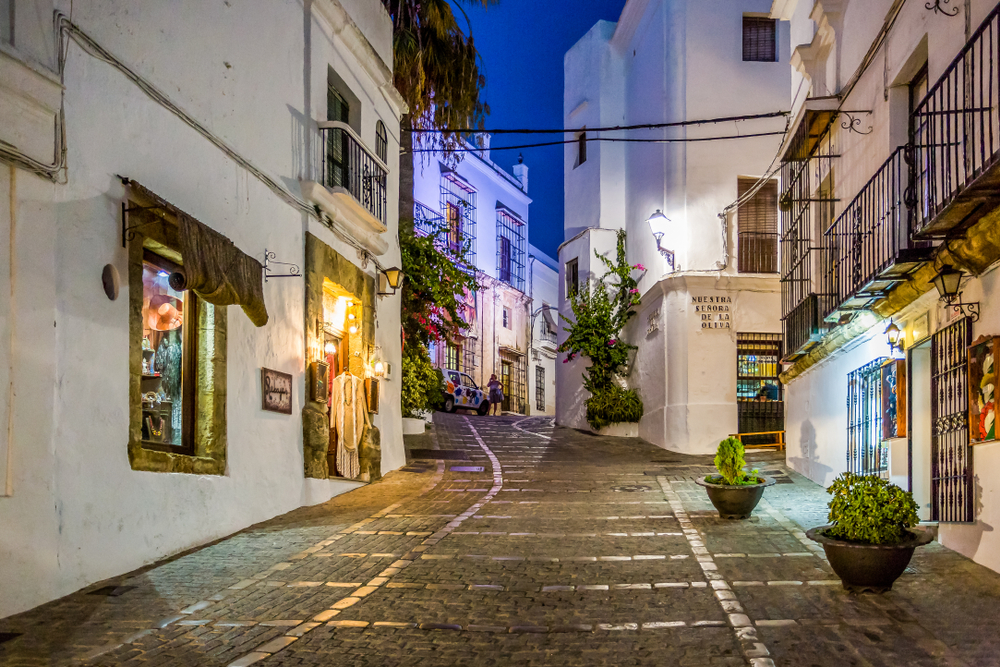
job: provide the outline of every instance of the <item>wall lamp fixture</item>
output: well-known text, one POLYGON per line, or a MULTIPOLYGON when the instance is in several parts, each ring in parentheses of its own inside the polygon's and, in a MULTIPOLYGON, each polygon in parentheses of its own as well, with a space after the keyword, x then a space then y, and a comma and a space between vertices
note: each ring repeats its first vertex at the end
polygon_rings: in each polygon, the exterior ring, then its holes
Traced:
POLYGON ((980 302, 973 302, 965 303, 961 301, 962 293, 960 289, 963 275, 962 271, 955 268, 948 264, 943 264, 937 275, 932 278, 932 282, 940 295, 939 300, 944 302, 950 307, 970 318, 972 322, 978 321, 980 316, 980 302))
POLYGON ((890 353, 896 350, 903 351, 902 332, 898 326, 891 320, 884 332, 887 338, 887 341, 890 347, 890 353))
POLYGON ((662 246, 661 241, 665 235, 671 223, 670 219, 665 216, 659 208, 647 220, 653 235, 656 240, 658 252, 663 256, 670 268, 670 272, 675 270, 675 255, 673 250, 667 249, 662 246))
POLYGON ((379 274, 379 284, 377 294, 380 296, 392 295, 400 288, 404 277, 403 271, 396 267, 381 270, 379 274))

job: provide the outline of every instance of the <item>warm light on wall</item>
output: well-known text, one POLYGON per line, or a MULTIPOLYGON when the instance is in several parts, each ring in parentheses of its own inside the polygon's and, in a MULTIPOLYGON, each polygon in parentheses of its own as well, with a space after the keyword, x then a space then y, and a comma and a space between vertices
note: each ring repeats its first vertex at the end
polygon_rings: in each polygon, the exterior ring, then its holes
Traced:
POLYGON ((335 344, 332 342, 327 342, 325 346, 325 350, 326 354, 334 354, 336 350, 335 344))

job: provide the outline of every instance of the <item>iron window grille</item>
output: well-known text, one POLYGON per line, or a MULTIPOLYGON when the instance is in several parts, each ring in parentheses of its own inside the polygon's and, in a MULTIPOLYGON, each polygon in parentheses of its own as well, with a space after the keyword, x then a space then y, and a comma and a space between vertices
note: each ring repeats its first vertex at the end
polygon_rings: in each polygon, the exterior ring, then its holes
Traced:
POLYGON ((502 307, 502 324, 503 328, 507 329, 511 329, 510 318, 510 310, 506 307, 502 307))
POLYGON ((443 216, 438 212, 423 204, 415 201, 414 204, 414 230, 416 234, 423 236, 428 236, 437 233, 443 229, 445 224, 443 216))
POLYGON ((545 369, 541 366, 536 366, 535 371, 535 399, 536 409, 541 412, 544 412, 546 408, 545 395, 545 369))
POLYGON ((542 307, 540 319, 541 323, 539 335, 541 341, 555 343, 557 340, 557 327, 551 313, 551 308, 547 305, 542 307))
POLYGON ((931 520, 945 522, 970 522, 975 520, 974 491, 973 448, 969 446, 968 397, 968 348, 972 341, 971 320, 965 316, 932 336, 931 364, 931 520))
POLYGON ((882 357, 870 362, 848 374, 847 417, 847 470, 855 474, 868 475, 879 474, 888 470, 888 448, 884 446, 882 441, 881 368, 886 358, 882 357))
MULTIPOLYGON (((737 333, 737 393, 738 429, 740 433, 758 433, 784 430, 784 416, 783 387, 778 376, 781 370, 780 363, 782 356, 782 335, 774 333, 737 333)), ((746 444, 763 444, 770 441, 767 436, 752 436, 743 440, 746 444), (754 439, 759 437, 760 443, 754 439)))
POLYGON ((442 174, 440 186, 440 208, 445 217, 447 241, 448 248, 468 264, 474 266, 476 262, 476 219, 477 193, 471 186, 453 172, 448 171, 442 174))
POLYGON ((387 131, 384 123, 379 119, 376 124, 376 156, 383 162, 387 161, 388 142, 387 131))
POLYGON ((474 344, 464 344, 462 347, 462 366, 460 370, 468 375, 473 376, 475 370, 478 366, 474 344))
MULTIPOLYGON (((778 273, 778 200, 777 181, 769 180, 753 196, 738 207, 738 271, 742 273, 778 273)), ((741 200, 756 184, 756 179, 740 178, 738 182, 738 195, 741 200)))
POLYGON ((323 167, 323 184, 330 188, 342 188, 347 190, 353 198, 363 205, 371 215, 384 224, 386 220, 387 174, 384 159, 377 157, 368 151, 349 127, 350 105, 346 98, 333 86, 328 86, 327 124, 319 129, 324 136, 325 152, 323 167))
POLYGON ((524 288, 525 244, 525 234, 526 228, 525 223, 507 210, 498 208, 496 212, 497 218, 497 275, 498 279, 523 292, 524 288))
POLYGON ((743 16, 743 61, 768 62, 777 62, 776 35, 776 20, 767 18, 743 16))

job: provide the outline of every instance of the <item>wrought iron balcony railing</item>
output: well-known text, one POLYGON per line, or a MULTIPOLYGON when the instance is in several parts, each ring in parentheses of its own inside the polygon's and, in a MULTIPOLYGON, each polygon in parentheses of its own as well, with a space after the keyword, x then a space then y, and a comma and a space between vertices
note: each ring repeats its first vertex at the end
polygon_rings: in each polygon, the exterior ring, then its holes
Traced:
POLYGON ((414 204, 414 230, 418 235, 427 236, 438 232, 444 229, 445 223, 443 216, 438 212, 423 204, 415 201, 414 204))
POLYGON ((825 233, 825 246, 830 254, 829 277, 827 282, 831 296, 824 317, 867 307, 876 299, 884 295, 930 257, 930 243, 911 241, 910 217, 904 199, 910 173, 905 158, 907 147, 899 147, 883 164, 825 233))
POLYGON ((339 121, 325 121, 318 124, 324 139, 325 151, 323 171, 323 184, 330 189, 343 188, 375 218, 384 225, 386 220, 386 189, 388 169, 384 162, 367 149, 360 139, 348 125, 339 121))
POLYGON ((922 238, 939 238, 969 226, 1000 204, 1000 87, 1000 3, 989 14, 911 115, 911 123, 915 177, 911 203, 915 213, 914 232, 922 238))
POLYGON ((785 354, 783 361, 790 362, 804 355, 809 349, 817 344, 825 331, 820 313, 819 295, 815 294, 809 294, 782 319, 782 335, 785 354))

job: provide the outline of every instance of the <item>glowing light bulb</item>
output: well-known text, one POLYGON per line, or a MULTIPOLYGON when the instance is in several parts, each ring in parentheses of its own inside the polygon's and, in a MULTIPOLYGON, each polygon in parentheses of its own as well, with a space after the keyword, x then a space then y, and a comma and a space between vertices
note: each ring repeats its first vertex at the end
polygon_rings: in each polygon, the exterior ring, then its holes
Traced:
POLYGON ((358 330, 356 325, 350 325, 348 332, 352 334, 357 333, 358 330))
POLYGON ((349 313, 347 317, 349 318, 347 319, 352 321, 356 319, 356 317, 353 313, 349 313))
POLYGON ((374 371, 375 375, 380 377, 384 375, 384 363, 381 361, 377 361, 374 366, 374 371))
POLYGON ((334 343, 331 342, 327 342, 325 346, 325 351, 327 354, 331 354, 335 353, 336 349, 334 343))

